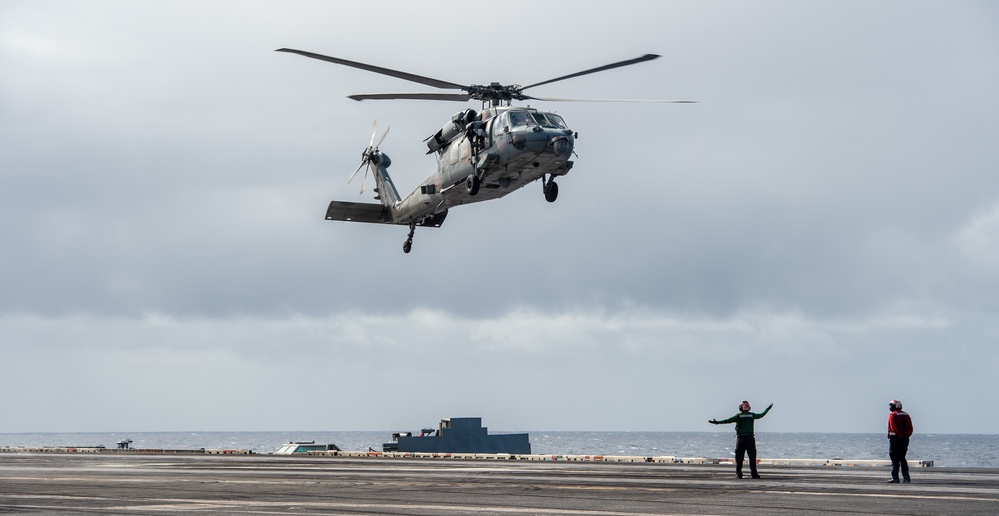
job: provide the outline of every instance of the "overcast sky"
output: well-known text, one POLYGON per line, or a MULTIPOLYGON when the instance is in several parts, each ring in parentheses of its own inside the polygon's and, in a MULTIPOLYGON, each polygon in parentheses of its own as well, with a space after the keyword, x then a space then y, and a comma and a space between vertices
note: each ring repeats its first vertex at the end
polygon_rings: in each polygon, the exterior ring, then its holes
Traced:
POLYGON ((920 432, 995 433, 999 333, 999 6, 994 2, 586 2, 431 2, 68 2, 0 1, 0 432, 418 429, 445 417, 480 416, 495 430, 716 430, 705 421, 732 415, 743 398, 759 409, 776 404, 759 431, 883 432, 889 399, 901 398, 920 432), (552 205, 535 183, 503 199, 454 209, 441 229, 418 228, 412 254, 400 250, 408 228, 324 221, 330 199, 375 202, 346 182, 368 141, 372 120, 392 130, 383 144, 397 188, 407 193, 436 167, 423 142, 456 112, 479 103, 349 101, 347 94, 435 90, 392 78, 273 50, 298 48, 464 84, 528 84, 653 52, 661 59, 531 89, 537 96, 692 99, 699 104, 537 104, 560 113, 578 135, 575 164, 552 205))

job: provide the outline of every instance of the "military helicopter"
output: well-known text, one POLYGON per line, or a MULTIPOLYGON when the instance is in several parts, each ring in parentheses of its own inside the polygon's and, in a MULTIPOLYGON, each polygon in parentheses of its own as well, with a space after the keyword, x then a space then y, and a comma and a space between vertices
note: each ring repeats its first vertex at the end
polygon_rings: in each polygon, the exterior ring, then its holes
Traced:
POLYGON ((408 225, 409 233, 403 245, 403 252, 410 253, 416 227, 440 227, 453 207, 502 197, 540 179, 544 198, 553 203, 559 194, 555 178, 567 174, 573 167, 574 143, 579 134, 569 129, 563 118, 555 113, 511 105, 514 100, 581 102, 647 102, 694 103, 686 100, 641 100, 556 98, 531 96, 524 93, 526 89, 585 75, 653 60, 661 56, 651 54, 590 69, 524 86, 513 84, 463 85, 367 64, 296 49, 282 48, 276 50, 364 70, 446 90, 461 90, 461 93, 390 93, 349 95, 352 100, 395 100, 480 101, 483 105, 478 112, 470 108, 457 112, 438 130, 425 139, 429 154, 436 153, 437 168, 405 199, 400 196, 387 170, 391 163, 390 157, 379 149, 388 131, 375 143, 376 127, 373 123, 369 146, 363 151, 360 165, 348 179, 348 183, 364 168, 361 189, 362 195, 369 170, 375 182, 374 197, 379 203, 331 201, 326 213, 326 220, 408 225))

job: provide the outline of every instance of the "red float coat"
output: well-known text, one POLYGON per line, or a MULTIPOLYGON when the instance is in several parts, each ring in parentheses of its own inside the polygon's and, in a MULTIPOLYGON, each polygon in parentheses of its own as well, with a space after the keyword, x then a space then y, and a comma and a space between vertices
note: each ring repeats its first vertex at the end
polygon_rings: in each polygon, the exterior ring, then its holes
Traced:
POLYGON ((899 437, 907 439, 913 434, 913 427, 911 418, 907 413, 901 410, 899 410, 890 412, 888 419, 888 437, 899 437))

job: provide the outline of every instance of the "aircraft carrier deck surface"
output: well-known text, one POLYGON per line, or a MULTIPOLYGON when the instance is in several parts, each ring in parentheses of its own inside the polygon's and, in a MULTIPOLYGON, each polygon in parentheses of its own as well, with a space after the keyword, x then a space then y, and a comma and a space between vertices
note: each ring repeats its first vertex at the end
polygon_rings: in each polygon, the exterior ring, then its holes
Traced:
POLYGON ((274 514, 539 515, 628 516, 663 515, 692 515, 903 514, 907 515, 974 514, 999 515, 999 469, 912 468, 912 484, 885 484, 890 471, 882 466, 761 466, 762 480, 736 479, 732 465, 547 461, 399 459, 316 456, 27 452, 0 454, 0 513, 85 513, 150 515, 204 513, 274 514))

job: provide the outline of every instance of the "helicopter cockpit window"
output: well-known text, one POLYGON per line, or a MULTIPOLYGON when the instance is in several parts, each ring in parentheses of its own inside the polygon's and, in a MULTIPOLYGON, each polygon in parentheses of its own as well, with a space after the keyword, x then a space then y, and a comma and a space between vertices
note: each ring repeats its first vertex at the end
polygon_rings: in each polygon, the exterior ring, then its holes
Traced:
POLYGON ((514 128, 520 126, 520 127, 532 125, 532 120, 529 113, 524 111, 512 111, 509 113, 510 117, 511 124, 514 128))
POLYGON ((560 116, 550 113, 532 113, 534 119, 541 127, 556 129, 566 129, 566 126, 563 120, 560 116))
POLYGON ((564 121, 561 116, 551 113, 546 113, 546 116, 551 123, 553 123, 556 128, 561 129, 567 129, 568 127, 564 121))

